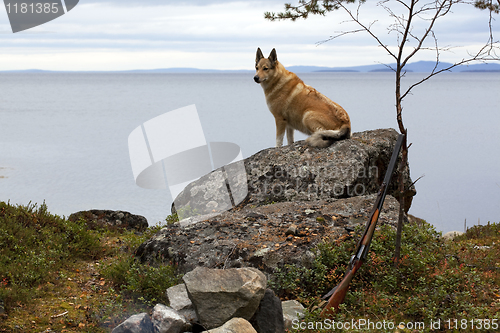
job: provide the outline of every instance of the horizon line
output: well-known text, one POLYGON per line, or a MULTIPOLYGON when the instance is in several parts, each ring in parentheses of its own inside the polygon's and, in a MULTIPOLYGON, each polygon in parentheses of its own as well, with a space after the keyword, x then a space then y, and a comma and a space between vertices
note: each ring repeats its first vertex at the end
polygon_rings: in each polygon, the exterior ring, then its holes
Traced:
MULTIPOLYGON (((133 72, 137 73, 146 72, 185 73, 222 72, 238 72, 245 73, 254 71, 254 69, 219 69, 209 68, 187 67, 167 67, 169 68, 131 69, 109 70, 62 70, 40 69, 33 68, 8 70, 8 69, 0 70, 0 73, 33 72, 71 73, 120 73, 133 72)), ((335 67, 311 65, 289 65, 284 67, 291 68, 304 72, 360 72, 395 72, 390 67, 396 64, 385 64, 377 63, 379 64, 335 67)), ((407 68, 407 72, 431 72, 437 62, 422 60, 407 64, 404 68, 407 68)), ((487 69, 475 70, 478 71, 500 71, 500 65, 495 63, 478 63, 472 64, 457 65, 456 69, 463 69, 469 67, 479 67, 492 66, 491 70, 487 69)), ((452 65, 453 63, 443 62, 438 63, 438 69, 452 65)), ((468 70, 462 70, 459 72, 465 72, 468 70)))

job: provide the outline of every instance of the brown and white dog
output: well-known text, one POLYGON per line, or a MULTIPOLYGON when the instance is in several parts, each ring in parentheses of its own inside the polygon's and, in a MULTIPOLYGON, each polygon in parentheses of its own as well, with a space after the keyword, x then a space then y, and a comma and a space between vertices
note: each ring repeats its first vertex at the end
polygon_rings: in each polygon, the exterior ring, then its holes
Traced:
POLYGON ((277 59, 276 49, 273 49, 268 58, 264 57, 259 47, 256 54, 256 74, 254 78, 255 82, 260 84, 264 90, 267 104, 276 121, 276 147, 283 146, 283 138, 286 130, 288 144, 292 144, 294 140, 294 129, 309 135, 305 141, 312 146, 319 147, 327 147, 335 141, 350 138, 351 134, 350 120, 346 111, 339 105, 303 82, 297 75, 287 70, 277 59))

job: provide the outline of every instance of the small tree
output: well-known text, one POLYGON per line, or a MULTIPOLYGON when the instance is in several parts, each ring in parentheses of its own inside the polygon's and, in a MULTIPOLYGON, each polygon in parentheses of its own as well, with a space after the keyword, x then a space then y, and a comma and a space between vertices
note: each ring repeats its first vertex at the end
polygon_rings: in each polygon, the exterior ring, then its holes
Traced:
POLYGON ((455 67, 477 61, 498 61, 500 58, 496 52, 499 50, 499 42, 494 40, 492 26, 492 14, 500 12, 500 0, 476 0, 472 2, 465 0, 428 0, 424 2, 417 0, 384 0, 377 2, 395 22, 387 27, 392 44, 385 42, 382 37, 376 34, 372 28, 375 22, 365 23, 360 19, 360 9, 367 0, 359 0, 356 7, 351 7, 357 0, 300 0, 298 5, 285 4, 285 11, 281 13, 265 12, 265 18, 272 21, 277 20, 290 20, 294 21, 300 18, 306 19, 310 14, 317 15, 324 15, 328 12, 340 10, 346 13, 349 18, 348 22, 356 23, 358 29, 339 32, 321 43, 327 42, 348 34, 363 32, 371 36, 377 45, 383 48, 395 62, 393 66, 385 65, 395 72, 395 85, 396 115, 399 131, 405 135, 402 152, 402 159, 399 168, 399 175, 400 209, 394 258, 396 266, 399 261, 402 226, 404 218, 405 199, 408 199, 407 189, 404 188, 403 175, 406 171, 408 156, 407 129, 404 124, 402 115, 403 109, 402 103, 405 97, 409 95, 412 89, 440 73, 451 70, 455 67), (476 8, 489 10, 489 35, 484 45, 477 50, 461 60, 443 68, 439 66, 441 53, 450 50, 450 47, 440 47, 434 30, 435 23, 441 18, 452 13, 451 10, 460 4, 474 5, 476 8), (406 75, 405 66, 421 50, 432 50, 435 54, 435 65, 431 72, 423 78, 410 85, 406 90, 402 91, 401 86, 401 80, 406 75), (414 27, 416 22, 425 27, 417 32, 414 27))

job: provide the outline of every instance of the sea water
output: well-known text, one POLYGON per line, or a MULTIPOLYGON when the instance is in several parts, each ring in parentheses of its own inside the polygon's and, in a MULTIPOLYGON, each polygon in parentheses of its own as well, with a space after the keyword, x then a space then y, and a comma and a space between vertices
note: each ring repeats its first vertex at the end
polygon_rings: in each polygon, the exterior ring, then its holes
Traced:
MULTIPOLYGON (((240 145, 244 158, 275 144, 275 122, 267 108, 262 88, 253 82, 253 73, 188 74, 82 73, 0 73, 0 200, 21 204, 45 202, 52 213, 66 216, 79 210, 96 209, 124 210, 145 216, 152 225, 164 220, 170 212, 172 198, 168 190, 143 189, 135 185, 128 149, 128 135, 145 121, 170 111, 192 104, 196 105, 207 142, 231 142, 240 145)), ((468 225, 500 221, 500 73, 443 73, 418 86, 403 101, 403 119, 409 134, 408 141, 412 143, 409 154, 412 179, 425 176, 416 183, 417 192, 410 213, 425 219, 442 231, 463 230, 465 218, 468 225)), ((306 73, 300 75, 303 80, 344 107, 350 114, 353 132, 389 127, 396 128, 394 73, 306 73)), ((403 83, 404 88, 422 78, 424 73, 408 73, 403 83)), ((190 123, 180 125, 186 132, 190 132, 190 123)), ((304 135, 296 134, 296 140, 305 139, 304 135)))

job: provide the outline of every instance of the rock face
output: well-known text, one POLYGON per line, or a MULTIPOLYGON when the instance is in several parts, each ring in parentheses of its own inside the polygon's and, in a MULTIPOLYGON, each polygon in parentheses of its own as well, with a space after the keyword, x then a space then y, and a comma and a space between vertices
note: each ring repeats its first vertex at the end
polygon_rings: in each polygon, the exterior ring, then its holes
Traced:
MULTIPOLYGON (((175 200, 177 208, 199 214, 164 228, 138 248, 136 255, 143 261, 152 261, 159 259, 176 263, 181 274, 200 266, 213 268, 254 267, 268 273, 286 264, 310 266, 316 257, 311 250, 320 242, 338 239, 360 224, 364 225, 369 217, 378 190, 383 180, 398 134, 394 129, 382 129, 353 134, 352 139, 339 141, 327 148, 313 148, 300 141, 286 147, 266 149, 244 160, 246 177, 236 176, 232 180, 228 172, 226 177, 216 177, 216 173, 224 173, 226 169, 219 169, 188 185, 175 200), (248 189, 246 198, 242 203, 228 211, 226 206, 218 206, 217 201, 229 188, 238 190, 238 186, 248 189)), ((399 204, 391 194, 397 189, 395 172, 379 220, 379 224, 397 225, 399 204)), ((403 178, 410 194, 416 194, 407 173, 403 178)))
MULTIPOLYGON (((316 148, 309 146, 302 141, 280 148, 272 148, 261 151, 244 160, 246 178, 236 172, 234 178, 228 177, 227 182, 231 185, 231 189, 241 192, 248 190, 248 194, 242 205, 263 205, 275 202, 328 200, 373 194, 377 192, 383 180, 398 134, 394 129, 381 129, 353 134, 351 139, 339 141, 327 148, 316 148)), ((223 169, 218 169, 213 172, 188 185, 175 199, 177 210, 196 212, 196 215, 208 215, 231 208, 230 204, 219 199, 227 195, 226 177, 223 169)), ((415 195, 416 191, 412 185, 409 174, 404 174, 404 185, 409 188, 410 195, 415 195)), ((397 188, 396 180, 398 175, 396 171, 387 193, 394 194, 397 188)), ((406 200, 405 212, 411 207, 411 197, 406 200)))
POLYGON ((72 221, 76 221, 80 219, 84 219, 90 228, 101 227, 110 227, 125 228, 129 230, 134 229, 138 231, 144 231, 148 227, 148 223, 145 217, 139 215, 135 215, 128 212, 123 211, 101 210, 90 210, 86 211, 81 211, 70 215, 68 219, 72 221))
MULTIPOLYGON (((180 273, 185 273, 199 266, 214 268, 255 267, 267 273, 273 273, 276 268, 288 264, 310 267, 316 255, 311 251, 319 242, 337 239, 351 232, 359 224, 365 225, 377 195, 370 195, 344 199, 333 199, 329 201, 284 202, 256 207, 248 206, 226 212, 205 221, 183 227, 178 223, 167 226, 141 245, 135 254, 143 260, 154 262, 155 258, 176 263, 180 273)), ((398 220, 399 203, 391 196, 387 196, 378 221, 379 225, 384 224, 396 225, 398 220)))
POLYGON ((254 315, 265 292, 267 280, 264 274, 256 269, 250 268, 217 270, 199 267, 194 270, 184 275, 183 279, 189 296, 193 303, 201 325, 207 329, 215 328, 222 325, 231 318, 240 317, 248 320, 254 315))

